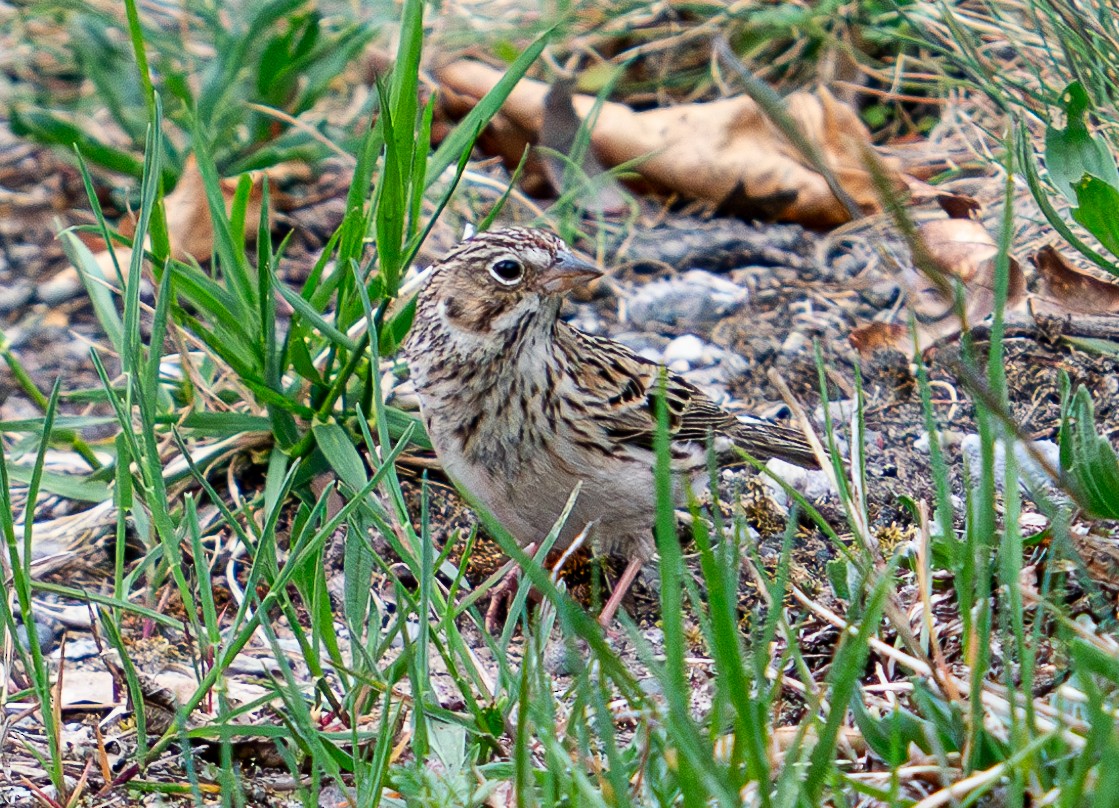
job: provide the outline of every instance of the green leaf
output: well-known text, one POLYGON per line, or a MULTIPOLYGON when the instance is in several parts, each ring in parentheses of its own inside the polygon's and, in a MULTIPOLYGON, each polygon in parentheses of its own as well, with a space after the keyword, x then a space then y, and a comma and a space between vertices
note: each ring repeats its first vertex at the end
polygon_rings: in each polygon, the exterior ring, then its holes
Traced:
POLYGON ((912 698, 920 713, 928 722, 937 739, 937 747, 946 752, 955 752, 962 749, 966 733, 962 711, 959 704, 946 700, 941 696, 933 692, 923 680, 918 679, 913 681, 912 698))
POLYGON ((391 356, 397 352, 408 332, 415 317, 417 298, 413 297, 389 322, 383 325, 379 334, 379 343, 378 350, 380 356, 391 356))
POLYGON ((835 595, 841 600, 848 602, 853 602, 853 593, 858 589, 852 590, 851 582, 853 573, 857 580, 858 571, 847 559, 837 558, 828 562, 826 566, 826 573, 835 595))
POLYGON ((182 420, 177 414, 167 419, 185 430, 189 430, 199 436, 207 434, 222 437, 228 437, 236 434, 252 432, 266 432, 270 430, 271 422, 267 417, 241 412, 192 412, 182 420))
MULTIPOLYGON (((97 503, 105 502, 112 496, 108 484, 91 480, 85 477, 47 471, 43 471, 40 483, 42 489, 67 499, 97 503)), ((25 485, 30 483, 33 470, 10 462, 7 470, 10 478, 25 485)))
POLYGON ((1075 187, 1088 174, 1115 188, 1119 188, 1119 168, 1105 141, 1092 135, 1086 126, 1085 115, 1091 108, 1091 102, 1080 82, 1072 82, 1062 94, 1061 101, 1066 117, 1066 126, 1062 130, 1049 125, 1046 131, 1045 159, 1051 180, 1070 202, 1077 203, 1078 197, 1075 187))
POLYGON ((1065 335, 1061 338, 1069 344, 1083 351, 1109 357, 1119 358, 1119 342, 1100 338, 1084 337, 1077 337, 1065 335))
POLYGON ((59 235, 63 249, 70 261, 78 272, 100 324, 111 344, 116 351, 120 352, 123 344, 123 325, 114 295, 106 283, 114 287, 119 285, 118 278, 106 278, 90 249, 68 228, 59 235))
POLYGON ((44 144, 63 146, 69 148, 77 145, 85 158, 103 168, 139 179, 143 171, 143 162, 127 152, 110 146, 91 136, 82 128, 46 110, 12 108, 9 121, 12 132, 18 136, 28 138, 44 144))
POLYGON ((312 426, 312 431, 322 454, 344 484, 355 491, 360 491, 366 484, 369 478, 365 465, 347 432, 337 423, 317 423, 312 426))
POLYGON ((348 352, 357 350, 356 343, 345 334, 325 319, 306 299, 275 279, 275 288, 292 307, 297 315, 304 319, 308 324, 339 346, 344 347, 348 352))
POLYGON ((411 444, 425 450, 433 451, 433 446, 423 427, 422 422, 417 416, 394 407, 384 406, 384 414, 390 437, 395 441, 399 440, 405 435, 409 435, 409 440, 411 444))
POLYGON ((1061 462, 1071 481, 1079 503, 1085 510, 1101 518, 1119 519, 1119 458, 1108 440, 1096 432, 1092 399, 1086 388, 1081 386, 1063 406, 1064 413, 1060 430, 1061 462))
POLYGON ((1119 181, 1113 186, 1095 176, 1086 175, 1075 184, 1076 200, 1079 206, 1072 211, 1073 218, 1095 236, 1106 249, 1114 255, 1119 256, 1119 190, 1119 181))
POLYGON ((890 767, 896 767, 905 763, 909 758, 909 747, 913 743, 927 753, 931 751, 927 732, 932 727, 911 713, 898 707, 888 714, 876 719, 864 705, 864 695, 857 691, 852 697, 850 704, 856 724, 871 750, 890 767))

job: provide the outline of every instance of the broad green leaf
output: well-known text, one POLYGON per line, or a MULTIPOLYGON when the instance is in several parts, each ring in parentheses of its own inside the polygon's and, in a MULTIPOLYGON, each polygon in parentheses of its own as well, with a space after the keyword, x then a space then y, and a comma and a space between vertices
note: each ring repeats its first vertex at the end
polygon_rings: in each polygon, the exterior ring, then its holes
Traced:
POLYGON ((379 334, 379 343, 378 350, 380 356, 391 356, 397 352, 412 325, 416 310, 417 298, 413 297, 404 306, 391 320, 383 325, 379 334))
POLYGON ((115 278, 106 278, 90 249, 69 229, 62 232, 59 236, 64 251, 72 264, 77 270, 91 302, 95 314, 111 345, 119 352, 122 347, 123 326, 114 295, 106 283, 113 287, 119 286, 119 281, 115 278))
POLYGON ((359 491, 365 486, 369 478, 365 465, 346 431, 335 422, 314 424, 312 428, 313 434, 324 457, 345 484, 354 491, 359 491))
POLYGON ((1119 183, 1112 185, 1092 175, 1085 175, 1075 186, 1076 200, 1079 206, 1072 211, 1073 218, 1095 236, 1106 249, 1114 255, 1119 256, 1119 196, 1119 183))
POLYGON ((12 132, 18 136, 28 138, 44 144, 63 146, 69 148, 77 145, 86 159, 106 169, 137 178, 143 173, 143 162, 125 151, 112 147, 89 135, 86 130, 65 120, 53 113, 43 110, 12 108, 9 121, 12 132))
MULTIPOLYGON (((94 481, 86 477, 47 471, 43 471, 40 484, 43 490, 68 499, 98 503, 106 501, 112 496, 107 483, 94 481)), ((22 484, 29 484, 32 476, 32 469, 9 462, 8 474, 11 479, 22 484)))
POLYGON ((909 745, 914 744, 928 754, 931 750, 928 737, 933 727, 911 713, 899 707, 880 717, 872 716, 864 702, 865 696, 860 690, 851 699, 851 708, 856 724, 871 750, 890 767, 897 767, 909 760, 909 745))
POLYGON ((1061 100, 1066 119, 1064 130, 1049 126, 1046 131, 1045 150, 1046 165, 1052 181, 1070 202, 1077 203, 1078 197, 1075 187, 1087 175, 1092 175, 1115 188, 1119 188, 1119 171, 1114 157, 1103 139, 1092 135, 1087 126, 1085 117, 1092 104, 1080 82, 1072 82, 1062 94, 1061 100))
POLYGON ((1099 354, 1097 355, 1119 358, 1119 342, 1100 338, 1086 337, 1077 337, 1065 335, 1061 338, 1069 344, 1085 352, 1099 354))
POLYGON ((1086 388, 1080 386, 1070 398, 1066 394, 1060 434, 1061 464, 1070 477, 1080 505, 1095 516, 1112 519, 1119 518, 1119 458, 1110 442, 1096 431, 1092 399, 1086 388))

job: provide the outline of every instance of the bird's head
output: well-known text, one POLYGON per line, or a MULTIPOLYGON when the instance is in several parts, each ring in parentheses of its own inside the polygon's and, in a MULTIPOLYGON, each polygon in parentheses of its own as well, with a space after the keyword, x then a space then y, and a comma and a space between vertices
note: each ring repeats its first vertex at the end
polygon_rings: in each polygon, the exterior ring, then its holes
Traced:
POLYGON ((518 227, 480 233, 458 245, 433 267, 432 275, 420 296, 419 306, 429 315, 441 319, 454 329, 482 336, 523 331, 530 317, 540 324, 550 327, 557 317, 562 295, 603 274, 593 264, 577 255, 558 237, 547 231, 518 227))

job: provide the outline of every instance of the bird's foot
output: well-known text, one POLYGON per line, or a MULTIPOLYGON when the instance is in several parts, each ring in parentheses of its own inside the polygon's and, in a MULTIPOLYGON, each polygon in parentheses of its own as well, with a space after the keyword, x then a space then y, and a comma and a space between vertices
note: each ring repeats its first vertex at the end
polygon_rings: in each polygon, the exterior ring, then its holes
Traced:
POLYGON ((518 567, 512 566, 490 592, 484 618, 484 626, 486 631, 492 635, 497 633, 503 626, 500 619, 503 613, 507 615, 509 610, 512 606, 519 585, 520 571, 518 567))

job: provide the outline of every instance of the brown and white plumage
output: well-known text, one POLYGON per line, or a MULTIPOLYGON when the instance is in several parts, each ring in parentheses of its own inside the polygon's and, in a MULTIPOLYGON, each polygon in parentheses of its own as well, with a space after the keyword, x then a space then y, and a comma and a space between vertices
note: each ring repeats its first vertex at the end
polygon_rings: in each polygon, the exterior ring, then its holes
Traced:
POLYGON ((744 421, 719 407, 688 381, 611 340, 584 334, 558 318, 564 292, 601 274, 550 233, 521 227, 479 234, 457 246, 437 264, 419 297, 407 354, 427 429, 447 474, 483 504, 522 545, 534 545, 546 537, 578 483, 582 489, 556 543, 562 549, 589 525, 599 547, 631 556, 633 569, 624 586, 653 552, 655 403, 663 385, 679 493, 704 479, 709 439, 720 450, 735 444, 759 459, 777 457, 805 466, 817 461, 801 434, 764 421, 744 421))

